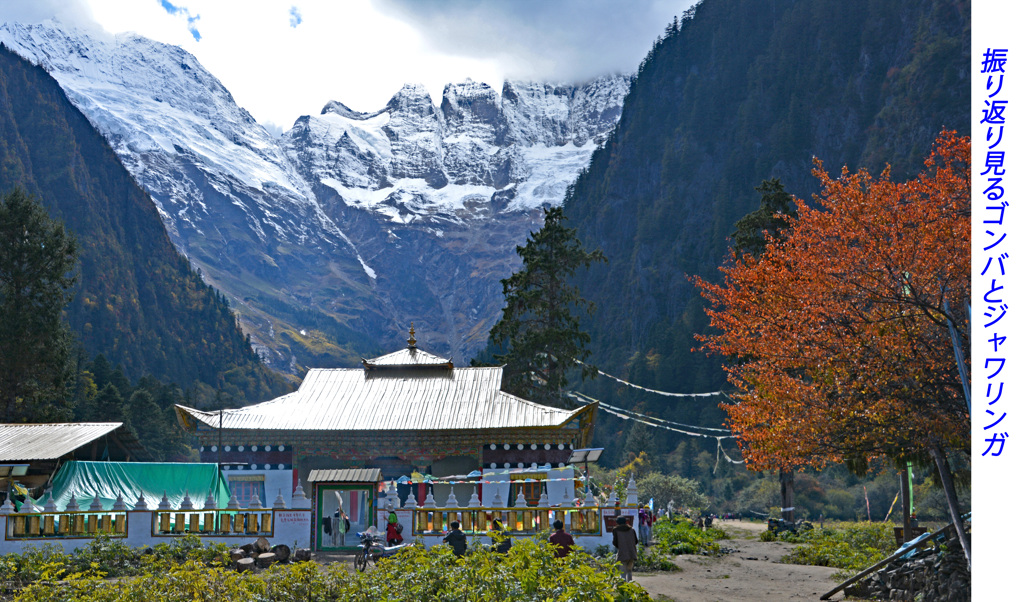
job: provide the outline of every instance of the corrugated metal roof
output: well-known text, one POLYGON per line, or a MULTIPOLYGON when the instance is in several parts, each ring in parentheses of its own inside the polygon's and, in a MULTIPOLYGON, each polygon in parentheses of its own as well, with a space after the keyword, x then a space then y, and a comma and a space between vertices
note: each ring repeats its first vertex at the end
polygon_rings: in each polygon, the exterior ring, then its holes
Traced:
MULTIPOLYGON (((527 401, 500 390, 502 367, 469 367, 441 371, 408 369, 398 370, 326 369, 310 370, 297 391, 270 401, 243 408, 223 410, 223 429, 239 429, 370 431, 491 429, 533 427, 558 427, 568 422, 587 409, 563 410, 527 401)), ((178 411, 213 428, 220 426, 220 412, 205 412, 178 405, 178 411)))
POLYGON ((310 483, 319 482, 342 482, 375 483, 381 480, 381 468, 362 468, 360 469, 322 469, 312 470, 307 478, 310 483))
POLYGON ((398 367, 439 367, 454 368, 451 359, 443 358, 418 349, 411 347, 371 359, 363 359, 363 365, 369 368, 398 367))
POLYGON ((41 424, 0 424, 0 462, 57 459, 119 428, 123 423, 117 422, 109 423, 63 423, 41 424))

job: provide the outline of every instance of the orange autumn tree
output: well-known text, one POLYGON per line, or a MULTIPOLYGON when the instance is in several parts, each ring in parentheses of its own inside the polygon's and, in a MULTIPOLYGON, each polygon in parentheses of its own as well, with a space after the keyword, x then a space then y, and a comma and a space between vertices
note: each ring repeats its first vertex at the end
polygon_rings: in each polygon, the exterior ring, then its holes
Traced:
POLYGON ((969 420, 950 335, 950 323, 964 345, 969 343, 966 309, 970 279, 970 139, 943 131, 917 179, 903 183, 892 182, 887 168, 877 179, 864 170, 832 178, 816 160, 814 172, 822 188, 813 205, 797 200, 797 214, 780 240, 772 239, 760 256, 734 252, 721 286, 697 279, 702 295, 712 303, 707 315, 720 333, 702 337, 703 349, 734 358, 725 368, 731 383, 740 389, 738 404, 724 406, 750 470, 785 469, 844 461, 862 465, 872 458, 906 459, 950 449, 969 450, 969 420))

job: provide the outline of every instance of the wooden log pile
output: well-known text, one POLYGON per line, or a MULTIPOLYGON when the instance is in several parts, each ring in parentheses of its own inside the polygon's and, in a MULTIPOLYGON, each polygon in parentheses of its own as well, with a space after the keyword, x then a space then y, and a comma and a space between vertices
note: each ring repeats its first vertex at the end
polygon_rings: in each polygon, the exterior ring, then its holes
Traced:
POLYGON ((255 541, 238 547, 229 552, 235 571, 242 572, 265 569, 275 564, 286 564, 294 562, 305 562, 311 560, 311 551, 307 548, 298 548, 293 552, 289 546, 282 544, 271 546, 267 540, 261 537, 255 541))
POLYGON ((908 560, 896 560, 867 579, 844 591, 847 597, 851 596, 876 599, 905 601, 924 600, 931 602, 968 602, 971 598, 970 574, 964 554, 958 539, 954 537, 947 542, 943 549, 936 548, 925 550, 908 560))

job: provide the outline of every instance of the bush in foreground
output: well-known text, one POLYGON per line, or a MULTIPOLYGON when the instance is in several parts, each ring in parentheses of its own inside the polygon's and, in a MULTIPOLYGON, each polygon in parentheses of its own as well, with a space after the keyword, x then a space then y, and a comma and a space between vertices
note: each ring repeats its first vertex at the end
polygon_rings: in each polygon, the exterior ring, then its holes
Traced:
POLYGON ((371 602, 382 600, 400 602, 477 600, 482 602, 531 601, 573 602, 577 601, 650 602, 650 597, 638 584, 623 582, 615 563, 599 560, 577 550, 562 559, 556 559, 552 548, 540 541, 517 541, 508 554, 500 555, 479 548, 458 559, 446 545, 428 549, 413 547, 380 562, 372 572, 350 574, 346 565, 334 564, 322 567, 311 562, 279 566, 257 573, 236 573, 219 566, 213 553, 204 558, 194 554, 182 563, 151 563, 141 575, 108 581, 99 562, 82 571, 73 572, 52 562, 45 562, 38 572, 39 577, 20 592, 16 599, 20 602, 74 601, 79 602, 134 602, 138 600, 229 602, 244 600, 256 602, 322 601, 371 602))

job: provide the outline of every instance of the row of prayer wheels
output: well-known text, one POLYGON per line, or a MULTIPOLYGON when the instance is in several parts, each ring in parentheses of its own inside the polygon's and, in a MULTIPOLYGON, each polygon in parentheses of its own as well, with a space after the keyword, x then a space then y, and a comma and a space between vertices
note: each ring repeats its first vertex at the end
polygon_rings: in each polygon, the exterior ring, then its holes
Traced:
MULTIPOLYGON (((12 536, 16 538, 31 538, 97 535, 101 534, 126 535, 126 514, 122 512, 116 513, 93 513, 79 512, 52 514, 14 514, 9 516, 12 536)), ((271 512, 197 512, 157 511, 154 520, 154 532, 164 534, 200 533, 213 534, 264 534, 273 532, 273 517, 271 512)))
POLYGON ((70 513, 54 515, 11 515, 8 520, 12 523, 12 536, 30 538, 52 536, 68 536, 106 534, 122 535, 126 534, 126 517, 125 513, 107 514, 70 513))
POLYGON ((199 533, 246 534, 269 533, 273 530, 273 518, 271 513, 267 512, 234 513, 200 512, 187 513, 179 512, 158 512, 156 520, 158 533, 182 533, 186 532, 199 533))
POLYGON ((531 509, 527 508, 491 509, 469 509, 450 510, 440 509, 416 509, 415 514, 415 533, 445 533, 453 521, 458 521, 465 532, 482 534, 493 530, 493 520, 498 518, 506 528, 513 532, 533 533, 550 531, 553 520, 558 520, 567 525, 571 532, 600 533, 599 513, 596 508, 568 509, 531 509))

